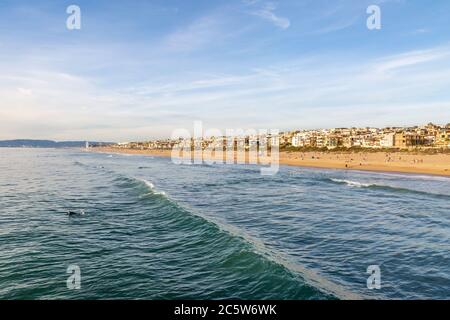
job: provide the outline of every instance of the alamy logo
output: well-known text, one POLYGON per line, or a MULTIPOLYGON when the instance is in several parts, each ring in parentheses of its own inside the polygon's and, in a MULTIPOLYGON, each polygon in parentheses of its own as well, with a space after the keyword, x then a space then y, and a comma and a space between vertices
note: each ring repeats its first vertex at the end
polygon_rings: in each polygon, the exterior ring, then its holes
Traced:
POLYGON ((377 265, 372 265, 367 268, 367 273, 371 275, 367 278, 367 288, 371 290, 376 289, 378 290, 381 289, 381 271, 379 266, 377 265))
POLYGON ((209 129, 204 131, 203 126, 201 121, 194 121, 194 135, 192 135, 187 129, 178 129, 173 132, 171 140, 176 142, 172 148, 171 158, 174 164, 201 164, 205 163, 210 165, 215 164, 253 164, 263 166, 260 170, 262 175, 275 175, 279 169, 279 130, 275 129, 268 130, 264 129, 254 130, 256 129, 226 129, 224 133, 218 128, 209 129))
POLYGON ((66 13, 70 15, 67 19, 66 21, 66 25, 67 29, 72 30, 80 30, 81 28, 81 10, 79 6, 75 5, 71 5, 67 7, 66 12, 66 13))
POLYGON ((67 273, 70 274, 66 282, 67 286, 68 289, 73 290, 77 290, 81 289, 81 271, 79 266, 77 265, 70 265, 67 269, 67 273))
POLYGON ((371 15, 367 18, 367 28, 370 30, 380 30, 381 28, 381 8, 377 5, 372 5, 367 8, 367 14, 371 15))

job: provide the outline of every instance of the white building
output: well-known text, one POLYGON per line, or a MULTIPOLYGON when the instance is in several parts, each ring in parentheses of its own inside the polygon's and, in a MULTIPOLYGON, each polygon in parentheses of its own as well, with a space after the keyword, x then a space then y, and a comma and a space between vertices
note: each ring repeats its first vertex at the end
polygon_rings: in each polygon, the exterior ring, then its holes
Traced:
POLYGON ((386 133, 380 141, 380 146, 383 148, 392 148, 394 145, 394 141, 395 133, 388 133, 387 135, 386 133))
POLYGON ((302 147, 309 146, 310 142, 310 134, 306 132, 301 132, 303 133, 298 133, 293 136, 292 141, 292 146, 295 147, 302 147))

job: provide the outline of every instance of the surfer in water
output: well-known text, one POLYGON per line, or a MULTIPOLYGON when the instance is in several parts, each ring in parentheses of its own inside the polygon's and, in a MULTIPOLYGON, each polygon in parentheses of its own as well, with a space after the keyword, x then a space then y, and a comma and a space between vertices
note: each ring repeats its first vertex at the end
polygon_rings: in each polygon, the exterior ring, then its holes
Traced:
POLYGON ((68 216, 81 216, 85 214, 84 210, 82 209, 78 212, 68 210, 67 213, 68 216))

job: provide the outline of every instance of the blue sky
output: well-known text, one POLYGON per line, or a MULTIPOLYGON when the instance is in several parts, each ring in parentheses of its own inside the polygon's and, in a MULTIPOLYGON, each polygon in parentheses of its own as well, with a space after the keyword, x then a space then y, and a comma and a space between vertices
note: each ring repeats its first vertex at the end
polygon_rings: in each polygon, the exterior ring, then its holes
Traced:
POLYGON ((431 121, 444 124, 450 122, 450 0, 423 1, 419 0, 292 0, 274 1, 252 0, 102 1, 40 1, 0 0, 0 139, 25 138, 75 139, 124 141, 168 137, 176 128, 192 128, 194 121, 201 120, 206 128, 261 128, 270 129, 325 128, 347 126, 380 126, 420 124, 431 121), (370 31, 366 28, 367 7, 373 4, 380 5, 382 16, 382 29, 370 31), (81 9, 81 30, 69 31, 66 27, 66 7, 76 3, 81 9))

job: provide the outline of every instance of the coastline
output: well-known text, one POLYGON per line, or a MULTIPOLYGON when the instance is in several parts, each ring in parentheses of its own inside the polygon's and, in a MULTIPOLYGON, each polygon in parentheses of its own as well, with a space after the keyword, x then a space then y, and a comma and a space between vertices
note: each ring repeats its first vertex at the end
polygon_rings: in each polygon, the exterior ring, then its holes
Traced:
MULTIPOLYGON (((392 152, 388 153, 384 152, 359 152, 355 153, 347 152, 293 152, 281 151, 279 164, 291 166, 333 169, 396 173, 419 174, 438 176, 450 177, 450 154, 438 154, 434 155, 424 154, 418 154, 399 152, 392 152)), ((164 157, 171 157, 171 150, 153 150, 123 149, 107 147, 97 147, 90 150, 93 152, 106 153, 125 154, 164 157)))

